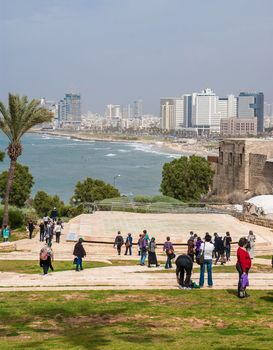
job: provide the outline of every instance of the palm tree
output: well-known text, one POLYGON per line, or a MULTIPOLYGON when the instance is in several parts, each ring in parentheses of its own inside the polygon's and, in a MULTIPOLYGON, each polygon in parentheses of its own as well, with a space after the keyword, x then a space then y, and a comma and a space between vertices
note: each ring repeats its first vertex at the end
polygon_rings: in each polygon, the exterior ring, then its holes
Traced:
POLYGON ((7 152, 10 159, 10 164, 4 200, 4 206, 3 225, 8 223, 8 216, 9 198, 13 183, 14 175, 17 159, 22 153, 23 148, 21 142, 22 136, 33 127, 41 123, 50 121, 53 117, 52 113, 45 109, 39 106, 40 102, 41 101, 33 99, 30 103, 26 96, 22 96, 9 94, 8 103, 8 109, 0 100, 0 128, 3 132, 8 137, 9 141, 7 152))

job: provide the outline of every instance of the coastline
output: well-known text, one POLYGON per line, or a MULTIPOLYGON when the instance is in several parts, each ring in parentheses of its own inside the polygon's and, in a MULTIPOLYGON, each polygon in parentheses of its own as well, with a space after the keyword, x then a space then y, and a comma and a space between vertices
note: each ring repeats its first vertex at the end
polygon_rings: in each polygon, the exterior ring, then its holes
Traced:
POLYGON ((160 149, 174 152, 178 154, 185 155, 196 155, 206 157, 212 155, 218 155, 217 149, 210 148, 207 146, 211 145, 206 141, 202 140, 203 141, 192 139, 184 139, 183 143, 180 143, 172 141, 160 140, 149 138, 129 136, 124 135, 124 137, 119 136, 111 134, 109 136, 104 134, 96 134, 79 131, 73 131, 71 132, 67 130, 63 131, 61 130, 53 131, 31 130, 29 133, 39 134, 60 137, 68 137, 71 139, 83 141, 101 141, 105 142, 128 143, 133 143, 148 144, 153 145, 160 149))

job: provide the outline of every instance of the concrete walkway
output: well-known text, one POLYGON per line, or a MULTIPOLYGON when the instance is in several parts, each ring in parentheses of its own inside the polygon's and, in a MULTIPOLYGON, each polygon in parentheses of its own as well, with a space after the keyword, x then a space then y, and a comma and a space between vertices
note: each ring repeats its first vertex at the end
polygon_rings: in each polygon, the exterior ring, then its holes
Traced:
MULTIPOLYGON (((175 270, 168 273, 151 272, 159 269, 137 266, 111 266, 107 267, 86 269, 80 272, 70 271, 56 272, 50 273, 46 276, 38 274, 22 274, 7 272, 0 272, 0 291, 46 290, 111 290, 134 289, 177 289, 175 270)), ((232 289, 236 288, 238 277, 238 273, 216 273, 221 269, 216 267, 213 274, 214 289, 232 289)), ((273 289, 273 273, 254 273, 250 275, 250 289, 273 289)), ((199 273, 194 273, 192 277, 194 281, 198 283, 199 273)))

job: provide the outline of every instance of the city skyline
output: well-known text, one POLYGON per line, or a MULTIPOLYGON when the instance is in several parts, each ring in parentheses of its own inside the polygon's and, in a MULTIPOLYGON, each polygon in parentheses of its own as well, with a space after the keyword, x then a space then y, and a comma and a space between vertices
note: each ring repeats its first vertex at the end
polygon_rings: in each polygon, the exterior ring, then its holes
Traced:
POLYGON ((238 95, 240 91, 263 91, 267 102, 273 101, 273 91, 271 82, 273 50, 269 44, 273 33, 273 2, 268 0, 262 2, 255 0, 232 0, 227 3, 214 0, 190 3, 185 1, 148 0, 129 1, 85 0, 71 1, 57 0, 53 1, 28 0, 24 1, 12 0, 8 1, 0 0, 1 10, 0 19, 1 57, 1 76, 0 99, 6 101, 8 92, 14 92, 34 97, 46 96, 50 99, 59 100, 65 91, 80 92, 83 100, 82 112, 90 110, 103 113, 105 106, 110 103, 125 105, 130 101, 141 99, 145 100, 145 112, 159 115, 158 100, 161 96, 179 96, 185 91, 201 91, 204 87, 211 86, 221 95, 233 94, 238 95))

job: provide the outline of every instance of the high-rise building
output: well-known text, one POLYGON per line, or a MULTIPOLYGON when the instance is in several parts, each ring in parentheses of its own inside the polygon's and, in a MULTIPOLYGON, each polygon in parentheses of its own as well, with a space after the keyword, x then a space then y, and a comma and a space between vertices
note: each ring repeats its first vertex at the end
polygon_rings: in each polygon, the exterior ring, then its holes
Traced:
POLYGON ((143 114, 143 100, 140 99, 133 102, 133 117, 138 118, 140 118, 143 114))
POLYGON ((184 125, 184 101, 183 97, 174 97, 170 98, 161 98, 160 101, 160 113, 161 123, 162 129, 171 130, 177 130, 183 127, 184 125))
POLYGON ((69 93, 65 94, 65 95, 64 99, 59 101, 58 108, 58 116, 59 122, 61 125, 66 124, 80 124, 81 122, 81 98, 80 94, 69 93))
POLYGON ((217 107, 218 97, 212 90, 207 88, 200 93, 194 93, 192 99, 192 126, 199 128, 220 129, 220 125, 219 120, 217 113, 217 107))
POLYGON ((263 132, 264 130, 264 95, 262 92, 256 93, 245 92, 241 92, 238 97, 238 118, 253 118, 257 117, 257 128, 258 132, 263 132))
POLYGON ((184 126, 185 128, 189 128, 192 127, 192 95, 188 94, 184 94, 183 96, 183 100, 184 118, 184 126))
POLYGON ((122 118, 122 109, 120 105, 118 105, 108 104, 106 108, 105 116, 108 118, 122 118))

